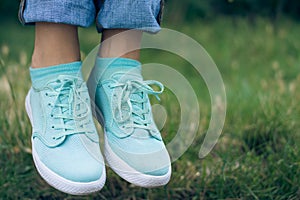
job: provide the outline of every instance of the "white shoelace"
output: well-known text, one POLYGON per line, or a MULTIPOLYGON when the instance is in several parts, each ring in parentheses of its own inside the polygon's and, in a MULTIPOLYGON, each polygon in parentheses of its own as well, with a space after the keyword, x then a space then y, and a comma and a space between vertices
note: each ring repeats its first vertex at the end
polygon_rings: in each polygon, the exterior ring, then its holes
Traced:
POLYGON ((114 79, 110 79, 108 87, 117 91, 112 93, 115 97, 114 96, 112 104, 115 105, 114 109, 112 112, 112 114, 114 121, 121 125, 121 123, 123 128, 137 128, 141 129, 148 130, 150 134, 156 134, 157 130, 153 130, 155 126, 151 126, 152 121, 150 112, 151 110, 148 105, 148 94, 154 95, 160 101, 158 95, 162 93, 164 89, 163 85, 160 82, 152 80, 143 81, 137 80, 129 80, 123 83, 118 82, 114 79), (160 88, 158 91, 155 91, 150 85, 154 85, 160 88))
POLYGON ((57 79, 47 82, 45 87, 40 90, 51 90, 44 94, 49 97, 56 97, 55 102, 47 104, 52 108, 51 114, 50 112, 51 117, 58 119, 62 119, 62 123, 58 124, 53 124, 51 128, 58 130, 62 130, 57 134, 53 135, 53 139, 60 139, 60 138, 68 135, 89 133, 85 127, 90 121, 87 116, 90 112, 90 109, 86 99, 83 99, 80 93, 88 91, 83 85, 83 81, 74 76, 62 75, 57 78, 57 79))

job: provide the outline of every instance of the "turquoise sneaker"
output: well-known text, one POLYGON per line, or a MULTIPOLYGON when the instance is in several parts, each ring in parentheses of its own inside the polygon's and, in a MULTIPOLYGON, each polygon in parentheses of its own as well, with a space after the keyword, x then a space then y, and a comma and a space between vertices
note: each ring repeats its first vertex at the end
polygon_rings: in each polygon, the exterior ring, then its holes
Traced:
POLYGON ((85 82, 79 76, 62 75, 52 77, 52 80, 42 80, 34 82, 26 98, 25 106, 32 125, 32 153, 34 162, 38 172, 50 185, 59 190, 69 194, 78 195, 91 193, 100 190, 104 185, 106 177, 105 169, 105 165, 100 151, 98 135, 93 122, 90 106, 90 100, 85 82))
POLYGON ((92 72, 88 82, 88 86, 92 102, 92 107, 97 118, 104 128, 104 154, 108 164, 119 176, 131 183, 143 187, 153 187, 165 185, 169 182, 171 174, 171 165, 170 158, 159 131, 156 126, 153 119, 148 94, 157 95, 163 92, 163 85, 156 81, 144 81, 141 75, 141 67, 139 62, 134 60, 118 58, 119 59, 98 59, 95 65, 100 67, 95 67, 92 72), (149 85, 155 85, 159 87, 159 91, 153 90, 149 85))

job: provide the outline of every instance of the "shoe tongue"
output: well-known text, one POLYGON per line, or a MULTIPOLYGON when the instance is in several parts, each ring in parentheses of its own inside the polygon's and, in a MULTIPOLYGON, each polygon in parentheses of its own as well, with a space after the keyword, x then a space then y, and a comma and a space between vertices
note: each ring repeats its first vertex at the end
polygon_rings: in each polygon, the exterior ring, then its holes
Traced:
MULTIPOLYGON (((58 104, 70 105, 70 107, 65 107, 59 108, 60 107, 53 108, 57 110, 56 112, 58 112, 64 115, 71 115, 71 117, 74 113, 73 112, 73 106, 75 98, 72 93, 71 89, 72 85, 73 84, 69 82, 63 82, 59 84, 52 84, 53 88, 56 89, 61 89, 60 94, 57 98, 57 100, 56 100, 58 104), (73 98, 73 100, 72 102, 68 102, 72 99, 69 98, 73 98)), ((74 120, 67 119, 63 119, 64 122, 62 123, 72 126, 74 125, 74 120)), ((76 84, 77 83, 72 83, 74 84, 76 84)), ((79 108, 74 108, 77 109, 79 108)))
POLYGON ((111 73, 111 78, 115 79, 119 82, 122 83, 126 83, 128 81, 133 81, 131 80, 139 81, 143 81, 143 79, 141 73, 141 69, 137 67, 133 67, 135 68, 130 68, 126 69, 122 68, 115 68, 111 70, 107 73, 111 73))
MULTIPOLYGON (((143 80, 141 73, 141 69, 140 67, 136 67, 124 68, 125 67, 119 68, 116 67, 112 69, 107 69, 107 72, 105 72, 110 74, 110 78, 115 80, 120 83, 125 83, 129 81, 138 81, 142 82, 143 80)), ((141 92, 137 92, 139 93, 134 93, 130 95, 130 99, 134 100, 135 101, 141 101, 143 97, 141 92)), ((142 103, 135 103, 133 104, 132 105, 134 110, 137 109, 141 109, 142 107, 142 103)), ((106 74, 103 75, 106 76, 106 74)))
POLYGON ((41 88, 45 86, 48 82, 52 80, 56 80, 60 75, 65 75, 78 77, 82 77, 81 68, 81 62, 71 62, 73 63, 69 63, 52 66, 41 68, 34 68, 30 67, 30 75, 32 82, 32 86, 35 88, 41 88))
MULTIPOLYGON (((60 114, 68 116, 72 116, 74 117, 75 112, 76 112, 80 109, 80 105, 76 105, 77 99, 73 90, 79 86, 76 84, 81 84, 82 80, 80 75, 79 77, 77 74, 78 79, 70 80, 64 80, 64 75, 61 75, 56 78, 61 80, 58 82, 54 81, 48 85, 54 89, 55 90, 60 90, 60 93, 56 100, 58 104, 66 105, 66 107, 55 107, 55 112, 62 113, 60 114)), ((75 125, 75 121, 71 119, 65 118, 67 119, 63 119, 63 123, 70 126, 74 126, 75 125)), ((74 73, 74 77, 76 77, 75 75, 74 73)))
MULTIPOLYGON (((121 73, 120 74, 120 69, 116 69, 116 71, 113 76, 114 79, 118 80, 119 83, 125 83, 128 81, 137 81, 142 82, 143 80, 141 73, 141 68, 139 67, 134 67, 136 68, 127 69, 127 70, 123 68, 121 73)), ((132 109, 136 111, 139 111, 144 109, 145 104, 143 103, 138 103, 144 101, 144 97, 142 92, 135 92, 130 95, 130 97, 132 105, 132 109)), ((139 129, 136 129, 134 135, 139 138, 147 138, 149 137, 149 133, 147 130, 141 129, 137 128, 139 129)), ((145 115, 138 116, 134 114, 132 116, 138 120, 145 120, 145 115)))
POLYGON ((95 66, 95 68, 92 72, 95 77, 96 77, 97 81, 103 81, 101 80, 111 79, 113 75, 114 76, 117 75, 120 79, 119 81, 135 80, 138 79, 138 80, 142 80, 141 71, 141 64, 139 61, 131 59, 125 58, 97 58, 95 66))
POLYGON ((61 85, 54 82, 64 76, 71 76, 76 78, 76 77, 80 80, 82 80, 82 74, 80 73, 67 73, 69 74, 52 75, 48 75, 50 76, 43 78, 45 79, 39 79, 34 82, 32 82, 32 86, 37 89, 45 87, 49 83, 51 87, 53 87, 55 89, 59 88, 61 85))

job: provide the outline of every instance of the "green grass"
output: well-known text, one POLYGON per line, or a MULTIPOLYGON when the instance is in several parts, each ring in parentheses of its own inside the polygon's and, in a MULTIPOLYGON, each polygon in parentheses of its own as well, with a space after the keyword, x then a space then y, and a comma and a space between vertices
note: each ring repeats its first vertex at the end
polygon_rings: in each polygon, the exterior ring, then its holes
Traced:
MULTIPOLYGON (((300 105, 300 46, 299 39, 300 27, 298 23, 284 19, 277 24, 276 29, 269 21, 259 18, 254 25, 242 19, 219 19, 211 21, 201 21, 190 24, 181 25, 174 29, 187 34, 203 45, 215 61, 224 79, 227 96, 227 113, 225 125, 220 140, 211 153, 203 159, 198 159, 198 152, 210 119, 210 105, 209 96, 204 83, 186 61, 170 53, 151 50, 142 50, 142 61, 146 63, 154 61, 172 66, 189 79, 196 92, 201 110, 200 126, 195 139, 193 143, 183 156, 172 164, 173 174, 170 182, 166 187, 151 189, 146 189, 133 186, 122 180, 109 169, 106 185, 100 192, 84 197, 76 197, 62 193, 50 187, 40 178, 35 169, 31 157, 30 142, 31 128, 24 107, 24 99, 30 84, 28 69, 33 46, 34 36, 33 27, 22 27, 15 23, 3 23, 0 35, 0 128, 0 199, 16 199, 20 198, 33 199, 49 198, 54 199, 127 199, 300 199, 300 150, 299 146, 300 138, 300 105)), ((166 91, 162 96, 161 104, 166 108, 168 115, 166 124, 162 131, 167 143, 173 138, 180 122, 178 103, 170 91, 166 91)), ((83 58, 92 49, 99 40, 94 28, 80 31, 83 58)), ((172 24, 167 27, 172 28, 172 24)))

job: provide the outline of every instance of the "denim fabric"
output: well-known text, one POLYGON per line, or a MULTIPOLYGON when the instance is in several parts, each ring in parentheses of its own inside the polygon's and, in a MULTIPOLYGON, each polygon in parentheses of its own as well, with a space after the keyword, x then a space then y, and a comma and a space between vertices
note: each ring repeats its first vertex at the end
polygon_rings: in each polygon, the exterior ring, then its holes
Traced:
POLYGON ((76 0, 78 1, 71 0, 24 0, 23 7, 23 11, 21 10, 19 15, 21 20, 23 23, 46 22, 62 23, 76 25, 86 27, 92 24, 94 20, 95 16, 95 7, 92 0, 76 0))
POLYGON ((97 19, 97 27, 100 32, 102 29, 119 28, 139 29, 151 32, 158 32, 160 29, 157 19, 160 11, 160 0, 106 0, 102 6, 98 14, 97 19))
POLYGON ((47 22, 62 23, 86 27, 90 26, 96 18, 97 29, 100 33, 104 29, 120 28, 129 29, 139 29, 145 31, 154 33, 160 31, 160 25, 162 5, 162 0, 100 0, 94 2, 93 0, 22 0, 20 5, 19 16, 20 21, 24 24, 31 24, 35 22, 47 22), (99 12, 96 12, 96 7, 98 8, 99 12))

